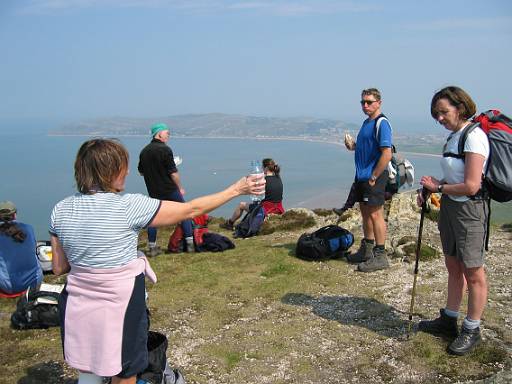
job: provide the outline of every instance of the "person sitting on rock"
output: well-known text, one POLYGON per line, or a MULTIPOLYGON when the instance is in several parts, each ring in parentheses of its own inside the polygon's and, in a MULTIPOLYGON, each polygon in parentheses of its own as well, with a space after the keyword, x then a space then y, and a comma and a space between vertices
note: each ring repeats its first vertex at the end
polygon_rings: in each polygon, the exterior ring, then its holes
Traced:
POLYGON ((40 284, 43 278, 42 270, 36 255, 36 241, 32 225, 25 224, 16 220, 16 216, 17 210, 15 204, 9 201, 4 201, 0 203, 0 296, 19 296, 29 288, 37 288, 40 284))
MULTIPOLYGON (((283 194, 283 184, 280 175, 280 167, 272 158, 266 158, 262 160, 266 182, 265 187, 265 196, 262 202, 262 206, 266 215, 273 214, 283 214, 285 211, 282 204, 283 194)), ((244 211, 249 211, 250 202, 240 202, 230 218, 220 225, 220 227, 229 230, 233 230, 235 223, 241 216, 244 211)))

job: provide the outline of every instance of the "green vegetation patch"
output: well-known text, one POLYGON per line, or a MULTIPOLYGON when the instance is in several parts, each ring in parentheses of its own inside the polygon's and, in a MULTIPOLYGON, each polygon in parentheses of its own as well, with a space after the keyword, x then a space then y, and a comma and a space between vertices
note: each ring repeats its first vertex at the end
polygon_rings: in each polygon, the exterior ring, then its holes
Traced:
POLYGON ((333 211, 329 209, 321 208, 316 208, 318 209, 313 209, 313 211, 316 215, 324 217, 327 217, 333 215, 333 211))
POLYGON ((434 337, 430 335, 421 333, 412 336, 412 338, 401 352, 408 355, 409 362, 418 369, 433 372, 439 377, 445 377, 447 382, 457 381, 476 380, 486 378, 495 371, 495 366, 501 366, 506 363, 508 356, 507 352, 503 347, 492 341, 486 341, 477 346, 474 351, 464 356, 455 356, 447 354, 447 348, 450 341, 434 337))
POLYGON ((293 210, 289 210, 291 211, 287 211, 282 215, 269 215, 266 219, 261 228, 260 233, 261 235, 265 235, 277 232, 293 231, 295 230, 308 228, 314 226, 316 222, 314 217, 304 212, 293 210))
POLYGON ((289 263, 278 262, 276 263, 268 266, 261 274, 261 276, 269 278, 272 277, 279 275, 288 275, 294 271, 295 270, 295 266, 289 263))
MULTIPOLYGON (((421 244, 420 253, 420 260, 425 261, 433 260, 439 258, 440 254, 437 250, 426 244, 421 244)), ((409 256, 414 256, 415 258, 417 244, 415 242, 414 244, 410 244, 406 245, 403 249, 405 254, 409 256)))
POLYGON ((440 210, 436 209, 429 209, 425 214, 425 218, 437 223, 439 220, 440 210))
POLYGON ((502 229, 508 232, 512 232, 512 223, 507 223, 502 225, 502 229))

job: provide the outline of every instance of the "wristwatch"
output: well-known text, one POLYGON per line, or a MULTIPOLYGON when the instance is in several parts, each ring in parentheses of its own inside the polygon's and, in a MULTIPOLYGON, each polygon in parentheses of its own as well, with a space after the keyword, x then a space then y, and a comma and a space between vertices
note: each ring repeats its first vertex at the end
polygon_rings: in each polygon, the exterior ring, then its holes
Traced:
POLYGON ((444 185, 445 184, 439 184, 437 188, 437 190, 439 193, 443 193, 444 185))
POLYGON ((374 175, 373 174, 370 178, 371 181, 376 181, 377 177, 374 175))

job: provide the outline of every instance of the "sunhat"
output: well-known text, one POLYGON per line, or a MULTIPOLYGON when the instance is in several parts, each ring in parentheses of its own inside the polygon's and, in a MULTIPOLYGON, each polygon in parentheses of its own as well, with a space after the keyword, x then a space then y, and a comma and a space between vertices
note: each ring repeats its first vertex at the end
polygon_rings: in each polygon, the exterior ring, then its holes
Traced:
POLYGON ((10 201, 3 201, 1 202, 0 203, 0 220, 9 219, 17 211, 15 204, 10 201))

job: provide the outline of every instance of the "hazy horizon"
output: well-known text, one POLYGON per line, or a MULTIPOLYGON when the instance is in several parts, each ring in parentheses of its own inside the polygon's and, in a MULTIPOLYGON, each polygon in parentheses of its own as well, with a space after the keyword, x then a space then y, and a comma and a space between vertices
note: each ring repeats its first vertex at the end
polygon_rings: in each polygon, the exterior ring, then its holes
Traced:
MULTIPOLYGON (((55 129, 71 123, 77 123, 81 121, 91 121, 96 119, 111 118, 113 117, 122 118, 126 116, 97 116, 97 117, 70 119, 58 118, 5 118, 0 117, 0 136, 5 135, 13 135, 23 134, 24 129, 30 132, 45 134, 55 129)), ((426 119, 409 119, 400 117, 386 111, 384 111, 390 120, 395 134, 405 134, 409 133, 416 134, 436 134, 443 135, 447 132, 435 122, 432 118, 426 119)), ((332 119, 342 121, 349 125, 353 125, 355 131, 359 128, 366 116, 361 113, 360 119, 351 121, 346 119, 332 119)), ((282 116, 279 118, 311 117, 321 119, 331 119, 327 117, 315 116, 282 116)), ((167 116, 140 116, 135 118, 147 119, 154 118, 155 122, 161 117, 167 116)), ((278 117, 276 116, 263 116, 266 117, 278 117)), ((147 128, 149 133, 149 125, 147 128)))

